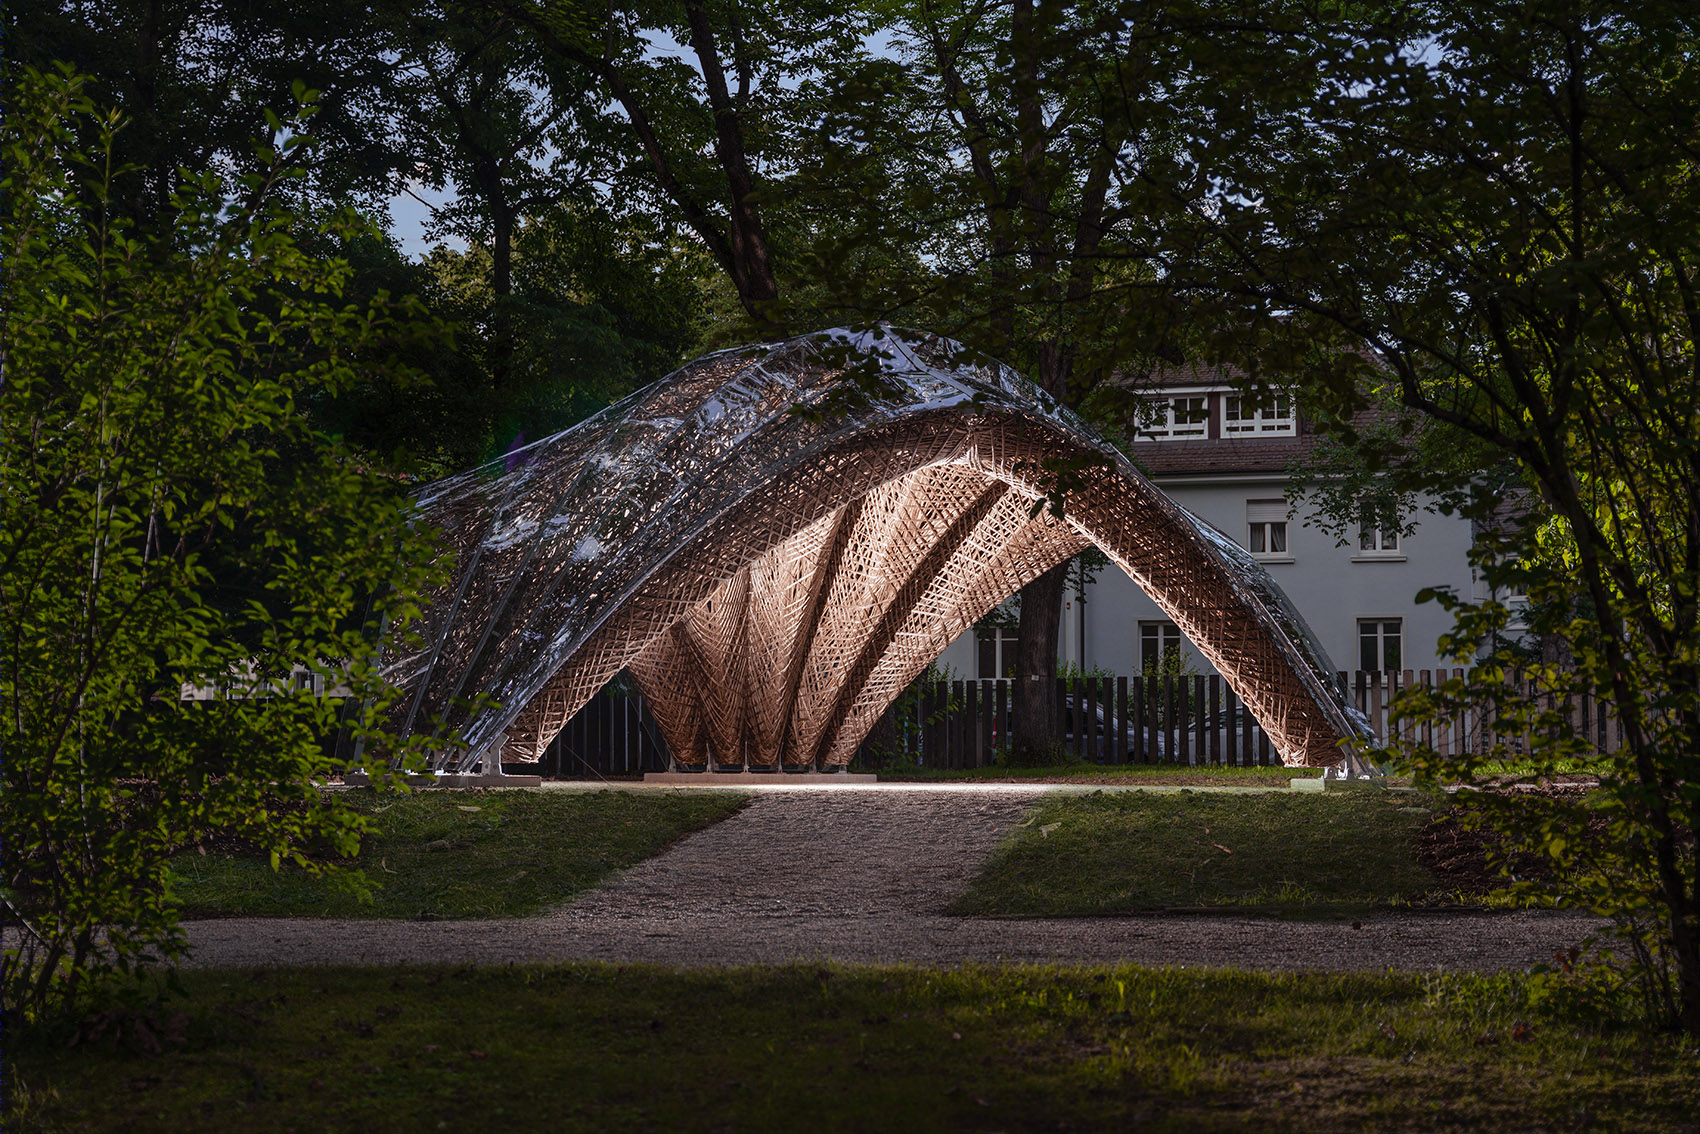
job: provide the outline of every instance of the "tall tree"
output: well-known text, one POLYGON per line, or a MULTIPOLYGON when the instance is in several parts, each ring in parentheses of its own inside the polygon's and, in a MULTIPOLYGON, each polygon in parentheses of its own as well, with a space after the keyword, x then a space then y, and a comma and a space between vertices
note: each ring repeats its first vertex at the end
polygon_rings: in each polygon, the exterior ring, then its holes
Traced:
POLYGON ((254 168, 255 138, 280 144, 263 110, 290 106, 296 83, 320 92, 313 153, 297 152, 305 176, 280 189, 298 209, 310 202, 357 203, 370 215, 382 216, 396 172, 409 158, 392 143, 396 96, 392 24, 402 4, 331 2, 309 5, 257 5, 237 0, 44 0, 8 7, 6 67, 49 69, 58 61, 76 66, 96 101, 120 109, 135 125, 115 140, 122 175, 115 180, 112 205, 135 223, 169 223, 179 169, 254 168))
MULTIPOLYGON (((1255 92, 1225 75, 1182 199, 1195 223, 1176 239, 1209 255, 1175 261, 1186 283, 1221 301, 1223 316, 1263 325, 1277 357, 1311 363, 1312 392, 1345 412, 1375 380, 1412 413, 1472 439, 1489 458, 1513 462, 1539 501, 1510 541, 1483 549, 1489 578, 1534 596, 1541 630, 1564 641, 1574 665, 1542 668, 1533 699, 1494 655, 1442 701, 1488 707, 1504 733, 1532 732, 1541 761, 1583 757, 1601 776, 1602 793, 1531 828, 1541 849, 1560 863, 1561 896, 1618 917, 1646 964, 1652 1003, 1671 1022, 1700 1035, 1700 660, 1700 188, 1700 18, 1690 5, 1657 0, 1629 7, 1586 0, 1541 4, 1475 0, 1399 5, 1375 25, 1311 20, 1272 37, 1255 92), (1590 685, 1610 697, 1625 732, 1622 752, 1602 757, 1552 705, 1590 685), (1580 834, 1599 815, 1608 818, 1605 858, 1580 834), (1371 374, 1358 344, 1372 343, 1385 371, 1371 374)), ((1453 600, 1460 625, 1446 644, 1466 660, 1505 623, 1504 604, 1453 600)), ((1476 770, 1475 756, 1458 764, 1419 749, 1419 765, 1451 774, 1476 770)))
MULTIPOLYGON (((180 954, 184 943, 167 879, 170 857, 216 832, 248 839, 273 858, 317 869, 355 850, 364 823, 313 784, 342 766, 323 742, 341 726, 379 738, 389 690, 375 669, 378 619, 402 627, 431 575, 432 540, 409 522, 399 488, 309 425, 298 400, 316 390, 352 384, 379 337, 407 334, 386 309, 341 304, 348 265, 306 253, 291 236, 292 219, 271 201, 273 187, 287 182, 287 150, 235 186, 209 173, 179 181, 170 227, 148 231, 105 207, 119 178, 113 151, 122 116, 95 111, 75 80, 23 70, 9 92, 4 137, 4 348, 1 352, 0 689, 6 752, 0 808, 9 943, 0 973, 7 1008, 33 1011, 74 993, 90 970, 180 954), (228 691, 206 704, 184 699, 186 685, 228 691)), ((300 149, 305 122, 280 119, 300 149)))
POLYGON ((463 236, 485 253, 492 301, 486 312, 488 383, 497 390, 507 384, 514 348, 512 311, 514 238, 522 219, 571 200, 586 201, 603 156, 587 145, 578 118, 597 113, 586 103, 586 84, 575 85, 572 74, 551 73, 534 41, 508 18, 491 10, 441 5, 421 7, 396 28, 397 84, 404 107, 397 124, 414 161, 407 178, 436 190, 453 189, 454 201, 436 216, 433 231, 463 236))
POLYGON ((786 334, 792 323, 785 294, 784 240, 772 231, 773 212, 784 209, 785 183, 797 168, 798 93, 807 80, 862 54, 874 16, 866 9, 811 0, 783 7, 708 0, 606 7, 590 14, 566 0, 504 0, 514 17, 525 22, 552 56, 590 76, 617 106, 631 163, 644 169, 641 183, 656 204, 672 213, 697 237, 733 286, 752 333, 770 337, 786 334))
MULTIPOLYGON (((821 130, 822 159, 803 184, 843 199, 838 233, 820 235, 815 253, 820 272, 840 281, 845 306, 919 320, 1016 365, 1058 400, 1118 427, 1127 421, 1130 382, 1160 351, 1173 350, 1177 333, 1150 230, 1168 200, 1147 192, 1142 178, 1173 158, 1191 89, 1186 54, 1203 40, 1205 19, 1158 4, 970 1, 897 5, 889 42, 897 61, 874 60, 841 81, 838 105, 821 130)), ((1015 747, 1028 759, 1046 759, 1062 741, 1063 721, 1048 679, 1055 672, 1066 565, 1031 582, 1021 594, 1015 747)), ((1070 469, 1044 469, 1055 503, 1065 506, 1070 469)))

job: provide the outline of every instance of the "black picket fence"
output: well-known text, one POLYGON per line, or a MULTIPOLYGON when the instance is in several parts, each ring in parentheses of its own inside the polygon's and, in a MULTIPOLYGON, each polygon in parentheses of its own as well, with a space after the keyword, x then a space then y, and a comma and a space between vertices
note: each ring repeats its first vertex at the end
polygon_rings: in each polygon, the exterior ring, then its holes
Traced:
MULTIPOLYGON (((1219 676, 1165 675, 1054 680, 1054 693, 1065 724, 1065 754, 1087 763, 1267 766, 1281 763, 1261 728, 1219 676)), ((1013 681, 1006 679, 925 683, 892 708, 898 749, 890 757, 938 768, 975 768, 993 764, 1008 746, 1015 712, 1013 681)))
MULTIPOLYGON (((1459 712, 1444 720, 1424 722, 1394 721, 1390 710, 1395 697, 1404 690, 1420 686, 1431 688, 1452 678, 1465 679, 1470 671, 1462 668, 1412 670, 1339 672, 1338 679, 1351 701, 1364 713, 1377 737, 1425 743, 1443 755, 1489 752, 1502 745, 1513 757, 1529 752, 1533 737, 1526 731, 1509 731, 1501 726, 1493 704, 1459 712)), ((1510 676, 1508 685, 1542 711, 1565 720, 1573 735, 1603 752, 1615 752, 1624 744, 1624 732, 1610 701, 1585 690, 1564 696, 1542 688, 1534 677, 1519 671, 1510 676)))
MULTIPOLYGON (((1133 676, 1053 680, 1065 724, 1066 753, 1088 763, 1257 766, 1281 764, 1266 735, 1225 682, 1217 675, 1133 676)), ((1010 679, 918 683, 888 711, 888 727, 875 729, 853 764, 866 768, 900 760, 943 769, 991 766, 1008 745, 1014 708, 1010 679)), ((553 741, 539 765, 515 766, 556 778, 622 777, 669 769, 670 756, 660 730, 640 695, 605 692, 589 701, 553 741)), ((1488 750, 1500 742, 1514 752, 1526 751, 1529 737, 1494 731, 1490 712, 1467 711, 1445 722, 1394 726, 1389 709, 1398 692, 1415 684, 1431 685, 1466 675, 1463 669, 1339 672, 1336 679, 1379 737, 1396 727, 1401 739, 1420 739, 1446 754, 1488 750)), ((1604 752, 1619 747, 1623 731, 1605 703, 1584 694, 1556 707, 1567 713, 1574 729, 1604 752)))
POLYGON ((549 746, 539 764, 514 766, 513 771, 524 771, 558 779, 589 779, 637 776, 647 772, 664 772, 670 768, 670 754, 659 728, 641 695, 605 692, 594 697, 572 717, 549 746))

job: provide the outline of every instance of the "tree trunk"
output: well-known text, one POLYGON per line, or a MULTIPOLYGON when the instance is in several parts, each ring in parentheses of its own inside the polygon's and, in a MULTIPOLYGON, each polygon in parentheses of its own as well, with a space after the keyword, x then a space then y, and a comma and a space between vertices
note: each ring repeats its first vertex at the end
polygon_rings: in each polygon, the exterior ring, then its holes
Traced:
POLYGON ((514 224, 513 210, 508 201, 498 171, 489 200, 493 222, 492 255, 492 301, 490 369, 492 386, 497 389, 504 389, 509 383, 514 347, 511 304, 512 288, 512 236, 514 224))
POLYGON ((1066 588, 1068 564, 1061 564, 1045 573, 1022 589, 1016 666, 1015 713, 1011 738, 1014 758, 1017 764, 1045 764, 1057 762, 1064 746, 1064 724, 1055 693, 1055 680, 1062 599, 1066 588))
POLYGON ((1675 956, 1679 1025, 1688 1036, 1700 1038, 1700 934, 1696 933, 1693 916, 1688 913, 1686 899, 1671 903, 1667 894, 1667 904, 1671 907, 1672 923, 1672 946, 1675 956))
POLYGON ((744 106, 730 93, 710 17, 702 4, 686 4, 691 45, 698 58, 715 124, 715 153, 726 179, 728 215, 729 272, 746 312, 759 324, 778 337, 787 333, 784 321, 778 314, 778 290, 760 211, 754 199, 756 186, 743 128, 744 106))

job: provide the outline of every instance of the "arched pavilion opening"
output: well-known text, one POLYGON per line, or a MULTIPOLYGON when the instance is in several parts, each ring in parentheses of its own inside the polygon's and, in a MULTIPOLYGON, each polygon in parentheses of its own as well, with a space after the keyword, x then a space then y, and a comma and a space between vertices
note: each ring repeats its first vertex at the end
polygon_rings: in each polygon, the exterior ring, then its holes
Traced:
POLYGON ((1365 727, 1344 701, 1325 653, 1265 570, 1234 542, 1168 498, 1072 413, 1009 368, 937 336, 883 328, 831 331, 705 356, 566 432, 537 441, 499 462, 426 486, 416 501, 422 516, 439 527, 455 556, 451 580, 428 603, 415 633, 386 656, 386 675, 404 690, 401 730, 461 739, 437 748, 436 771, 538 759, 568 719, 622 669, 633 674, 678 764, 843 768, 889 703, 958 635, 1039 574, 1094 544, 1143 588, 1235 690, 1288 766, 1332 766, 1365 727), (1063 518, 1034 505, 1052 492, 1055 469, 1071 469, 1063 518))

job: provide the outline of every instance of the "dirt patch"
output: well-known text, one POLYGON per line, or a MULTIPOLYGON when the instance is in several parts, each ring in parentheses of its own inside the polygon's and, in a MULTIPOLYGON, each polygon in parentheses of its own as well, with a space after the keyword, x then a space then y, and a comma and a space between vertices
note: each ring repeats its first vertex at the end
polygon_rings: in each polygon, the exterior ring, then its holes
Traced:
MULTIPOLYGON (((1440 879, 1442 888, 1466 895, 1482 895, 1506 884, 1509 876, 1527 880, 1550 880, 1553 876, 1552 860, 1543 855, 1520 852, 1498 831, 1473 825, 1465 811, 1472 803, 1463 800, 1453 809, 1438 815, 1420 830, 1416 838, 1417 862, 1440 879)), ((1549 812, 1560 808, 1571 809, 1575 822, 1573 836, 1595 841, 1605 838, 1608 821, 1602 816, 1581 814, 1575 810, 1598 784, 1594 778, 1577 776, 1538 784, 1496 783, 1484 789, 1489 805, 1505 809, 1506 814, 1549 812)))

